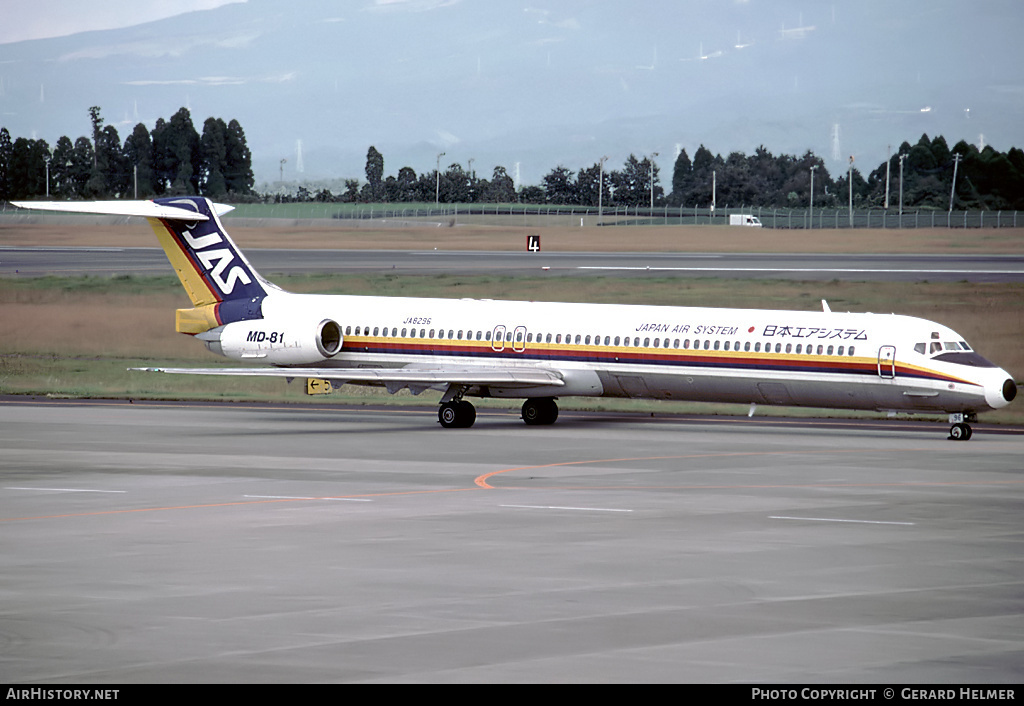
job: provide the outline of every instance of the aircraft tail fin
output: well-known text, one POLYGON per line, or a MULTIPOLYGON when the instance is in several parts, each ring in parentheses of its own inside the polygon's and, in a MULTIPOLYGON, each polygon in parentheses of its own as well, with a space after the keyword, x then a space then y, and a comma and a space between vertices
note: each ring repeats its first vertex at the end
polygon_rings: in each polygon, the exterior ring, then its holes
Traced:
POLYGON ((226 233, 219 217, 234 207, 215 204, 203 197, 183 196, 143 201, 111 201, 86 203, 66 202, 14 202, 19 207, 41 210, 146 217, 193 305, 192 309, 178 309, 175 328, 181 333, 196 334, 230 322, 262 318, 261 303, 273 286, 259 275, 226 233))

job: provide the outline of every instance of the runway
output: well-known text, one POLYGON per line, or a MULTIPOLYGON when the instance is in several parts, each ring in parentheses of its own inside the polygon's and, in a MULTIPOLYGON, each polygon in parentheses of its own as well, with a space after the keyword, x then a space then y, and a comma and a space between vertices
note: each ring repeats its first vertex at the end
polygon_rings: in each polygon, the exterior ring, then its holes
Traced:
MULTIPOLYGON (((819 254, 613 253, 441 251, 245 249, 248 258, 263 275, 319 273, 387 273, 432 275, 585 276, 645 277, 715 277, 757 279, 767 278, 800 280, 1024 282, 1024 256, 976 255, 841 255, 819 254)), ((45 275, 165 275, 172 271, 161 248, 138 248, 18 247, 0 247, 0 275, 40 276, 45 275)))
POLYGON ((1022 678, 1024 566, 1021 562, 1024 432, 978 424, 971 442, 947 442, 945 425, 894 421, 806 420, 564 412, 553 427, 526 428, 515 413, 483 409, 471 430, 441 430, 434 409, 6 400, 0 401, 0 528, 4 599, 0 605, 0 679, 9 683, 266 682, 478 682, 1019 683, 1022 678))

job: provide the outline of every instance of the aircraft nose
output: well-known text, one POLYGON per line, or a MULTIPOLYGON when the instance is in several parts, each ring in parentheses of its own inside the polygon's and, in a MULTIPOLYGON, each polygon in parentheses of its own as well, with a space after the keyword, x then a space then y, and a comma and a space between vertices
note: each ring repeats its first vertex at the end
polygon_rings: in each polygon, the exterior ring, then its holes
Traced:
POLYGON ((991 408, 996 409, 1004 407, 1014 400, 1017 394, 1017 383, 1004 371, 1000 370, 998 375, 994 375, 990 384, 986 386, 986 402, 991 408))

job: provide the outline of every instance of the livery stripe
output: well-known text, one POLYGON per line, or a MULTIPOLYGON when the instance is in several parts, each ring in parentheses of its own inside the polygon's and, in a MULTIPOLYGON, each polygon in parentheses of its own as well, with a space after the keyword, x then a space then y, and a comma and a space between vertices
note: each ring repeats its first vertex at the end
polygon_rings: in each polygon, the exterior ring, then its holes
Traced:
MULTIPOLYGON (((486 361, 526 361, 542 363, 602 363, 614 365, 650 365, 670 367, 678 366, 711 370, 738 370, 748 372, 790 372, 810 374, 840 374, 878 378, 878 363, 874 358, 854 357, 799 356, 792 354, 751 355, 747 352, 703 351, 675 349, 597 348, 584 346, 528 345, 524 352, 513 351, 510 346, 501 351, 494 351, 489 342, 454 341, 450 343, 433 339, 389 339, 349 336, 344 339, 342 353, 353 353, 387 355, 410 355, 422 357, 463 357, 486 361)), ((934 370, 896 361, 896 378, 938 381, 980 387, 978 383, 934 370)))
POLYGON ((205 279, 200 265, 191 254, 189 249, 182 241, 169 222, 161 219, 149 218, 148 220, 166 255, 191 301, 196 307, 219 303, 222 299, 219 294, 205 279))

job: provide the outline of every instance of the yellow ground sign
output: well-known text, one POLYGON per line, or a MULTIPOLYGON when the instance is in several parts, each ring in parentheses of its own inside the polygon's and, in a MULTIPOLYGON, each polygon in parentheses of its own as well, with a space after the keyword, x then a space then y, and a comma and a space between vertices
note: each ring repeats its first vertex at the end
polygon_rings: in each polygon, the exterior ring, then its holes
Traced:
POLYGON ((328 394, 332 392, 332 386, 329 380, 313 378, 307 378, 306 385, 306 394, 309 395, 328 394))

